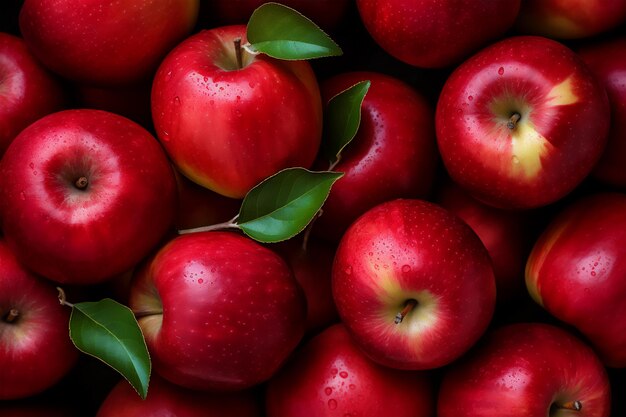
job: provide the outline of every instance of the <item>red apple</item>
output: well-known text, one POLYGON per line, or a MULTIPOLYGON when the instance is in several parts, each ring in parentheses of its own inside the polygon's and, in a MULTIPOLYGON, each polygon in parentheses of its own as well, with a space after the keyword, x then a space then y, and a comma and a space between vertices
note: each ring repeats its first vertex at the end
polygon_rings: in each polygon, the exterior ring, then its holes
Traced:
POLYGON ((276 248, 279 253, 283 255, 293 272, 305 295, 307 308, 306 330, 309 334, 320 331, 329 325, 339 321, 337 310, 333 299, 331 283, 332 265, 335 253, 336 245, 308 236, 306 244, 298 237, 280 243, 276 248))
POLYGON ((508 29, 513 25, 520 7, 520 0, 501 0, 479 1, 449 0, 357 0, 356 4, 365 27, 374 40, 388 53, 398 59, 413 66, 429 68, 440 68, 456 65, 467 56, 489 43, 503 36, 508 29))
POLYGON ((434 398, 430 380, 426 374, 416 371, 402 371, 381 366, 373 362, 362 353, 352 340, 344 325, 336 324, 323 331, 298 350, 285 368, 267 383, 266 408, 268 417, 325 416, 384 416, 431 417, 434 413, 434 398))
MULTIPOLYGON (((438 156, 436 146, 434 128, 434 110, 422 95, 400 79, 382 73, 372 72, 348 72, 338 74, 324 81, 321 86, 323 102, 327 103, 335 95, 364 80, 369 80, 371 84, 361 106, 361 124, 355 137, 342 153, 340 162, 332 169, 345 174, 334 186, 323 208, 323 214, 314 224, 313 233, 329 240, 338 241, 350 224, 360 215, 377 204, 396 198, 422 198, 427 196, 431 190, 438 156)), ((328 169, 328 161, 319 161, 320 169, 328 169)))
POLYGON ((150 78, 165 54, 193 30, 198 14, 199 0, 121 0, 114 2, 107 0, 86 0, 78 2, 71 0, 25 0, 19 14, 19 27, 29 48, 47 67, 66 78, 84 83, 103 85, 117 85, 131 83, 150 78))
POLYGON ((533 247, 526 268, 526 282, 531 296, 551 314, 581 331, 590 341, 606 365, 614 367, 626 367, 626 306, 623 301, 626 295, 626 195, 618 193, 598 193, 583 198, 567 206, 550 224, 533 247))
POLYGON ((43 116, 61 109, 64 103, 64 94, 58 81, 50 75, 32 55, 21 38, 5 33, 0 33, 0 157, 17 134, 31 123, 43 116))
MULTIPOLYGON (((314 1, 306 0, 279 0, 277 2, 295 9, 323 28, 329 30, 336 28, 340 23, 347 12, 350 5, 350 0, 318 0, 314 1)), ((212 17, 218 22, 218 25, 237 24, 246 24, 254 10, 263 4, 269 2, 266 0, 213 0, 210 4, 212 17)))
POLYGON ((451 178, 479 199, 489 204, 505 208, 528 208, 542 206, 555 202, 573 190, 591 171, 605 148, 610 120, 608 99, 603 87, 580 58, 572 50, 557 42, 546 38, 527 36, 507 38, 489 46, 457 67, 447 80, 440 94, 436 115, 437 140, 443 162, 451 178))
POLYGON ((606 371, 593 350, 580 340, 563 329, 543 323, 518 323, 501 327, 486 336, 469 355, 449 368, 443 378, 439 392, 437 411, 438 417, 508 417, 531 416, 563 417, 567 416, 606 417, 610 416, 610 387, 606 371))
POLYGON ((592 173, 593 177, 607 184, 626 189, 626 62, 626 37, 619 37, 593 43, 578 49, 578 53, 589 66, 594 73, 603 84, 608 94, 611 112, 611 124, 607 146, 600 160, 595 167, 592 173))
POLYGON ((316 78, 308 62, 278 60, 262 54, 252 55, 242 49, 242 67, 238 66, 235 42, 238 38, 245 45, 245 25, 236 25, 201 31, 180 44, 163 61, 155 77, 152 92, 152 111, 155 128, 159 138, 179 170, 193 181, 227 197, 241 198, 256 184, 282 169, 296 166, 309 167, 315 158, 321 138, 321 101, 316 78))
POLYGON ((4 241, 0 239, 0 400, 7 400, 28 397, 50 388, 66 375, 76 362, 78 351, 70 341, 68 327, 70 309, 60 305, 57 298, 57 292, 51 284, 36 277, 26 270, 18 263, 13 254, 4 241))
POLYGON ((455 183, 448 181, 442 183, 437 189, 435 202, 454 213, 467 223, 477 234, 487 249, 492 259, 496 284, 497 301, 500 306, 527 295, 524 283, 524 270, 527 257, 533 242, 529 228, 530 224, 530 215, 525 211, 499 209, 485 204, 471 196, 455 183))
POLYGON ((495 282, 489 254, 478 237, 465 222, 440 206, 421 200, 398 199, 381 204, 369 210, 353 223, 341 240, 334 260, 332 281, 334 298, 342 321, 367 355, 379 364, 402 369, 429 369, 443 366, 460 357, 479 339, 491 320, 495 303, 495 282))
POLYGON ((518 31, 526 34, 539 35, 561 39, 574 39, 590 37, 611 30, 626 20, 626 0, 523 0, 515 26, 518 31))
POLYGON ((132 285, 129 304, 137 316, 152 357, 154 370, 169 381, 188 388, 206 390, 238 390, 258 384, 271 378, 303 337, 306 309, 306 300, 289 267, 281 257, 273 251, 246 237, 230 232, 213 231, 192 233, 179 236, 160 249, 141 271, 132 285))
POLYGON ((102 281, 131 269, 156 246, 172 226, 176 207, 176 186, 172 168, 158 141, 139 125, 121 116, 98 110, 68 110, 49 115, 32 124, 13 141, 0 163, 0 216, 6 241, 26 267, 45 277, 61 283, 90 284, 102 281))
POLYGON ((168 382, 152 374, 147 398, 143 400, 126 380, 122 380, 115 385, 99 407, 96 417, 163 417, 167 416, 184 417, 222 417, 226 416, 241 417, 261 417, 261 408, 251 392, 224 393, 216 394, 188 390, 168 382))

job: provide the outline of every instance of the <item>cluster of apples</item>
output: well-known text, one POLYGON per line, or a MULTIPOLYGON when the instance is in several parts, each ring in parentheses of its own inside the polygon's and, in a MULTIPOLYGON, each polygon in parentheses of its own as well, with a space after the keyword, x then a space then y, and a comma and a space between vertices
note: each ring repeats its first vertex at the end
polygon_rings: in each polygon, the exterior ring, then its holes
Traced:
POLYGON ((565 416, 605 417, 626 412, 615 393, 626 386, 626 41, 619 33, 626 25, 626 0, 535 0, 283 0, 279 4, 256 0, 8 0, 0 8, 0 415, 195 416, 565 416), (106 297, 129 307, 132 319, 89 301, 106 297), (124 376, 82 352, 105 352, 100 358, 124 376), (340 147, 331 143, 338 132, 345 137, 340 147), (310 32, 313 21, 327 32, 310 32))

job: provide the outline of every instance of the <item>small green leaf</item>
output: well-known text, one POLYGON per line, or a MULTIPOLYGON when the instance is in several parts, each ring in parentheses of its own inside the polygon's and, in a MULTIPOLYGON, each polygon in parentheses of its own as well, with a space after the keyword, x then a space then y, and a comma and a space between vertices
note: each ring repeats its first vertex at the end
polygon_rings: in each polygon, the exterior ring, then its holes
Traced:
POLYGON ((329 101, 324 114, 324 140, 322 152, 331 163, 336 161, 342 151, 352 140, 355 136, 360 125, 361 117, 361 106, 367 92, 371 84, 370 80, 366 80, 358 83, 336 95, 332 98, 329 101))
POLYGON ((343 50, 313 22, 292 8, 277 3, 269 2, 258 7, 250 17, 247 27, 247 38, 252 48, 257 51, 279 59, 290 60, 300 60, 341 55, 343 50))
POLYGON ((329 171, 317 172, 310 171, 303 168, 287 168, 268 178, 250 190, 243 200, 237 222, 242 231, 255 240, 267 243, 276 242, 288 239, 302 231, 313 218, 322 206, 326 199, 334 182, 344 174, 329 171))
POLYGON ((151 368, 151 363, 145 340, 138 324, 131 310, 125 306, 111 299, 107 298, 97 302, 86 302, 74 304, 70 318, 70 338, 78 349, 84 353, 96 357, 116 370, 128 380, 142 398, 146 398, 151 368))

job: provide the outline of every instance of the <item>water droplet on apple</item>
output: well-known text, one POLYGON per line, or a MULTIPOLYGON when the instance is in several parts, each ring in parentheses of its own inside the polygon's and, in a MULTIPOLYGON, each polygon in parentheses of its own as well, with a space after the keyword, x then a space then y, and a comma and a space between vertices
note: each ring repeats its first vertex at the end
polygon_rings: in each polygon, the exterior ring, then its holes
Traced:
POLYGON ((502 67, 501 66, 498 70, 498 73, 501 77, 504 73, 504 68, 502 67))
POLYGON ((344 273, 347 275, 351 275, 352 273, 352 268, 351 266, 347 266, 344 270, 344 273))
POLYGON ((348 373, 344 371, 343 371, 339 373, 340 377, 345 379, 346 378, 348 377, 348 373))
POLYGON ((334 377, 338 372, 338 369, 336 368, 331 368, 331 373, 334 377))
POLYGON ((170 71, 166 74, 165 79, 165 81, 169 81, 172 77, 172 71, 170 71))
POLYGON ((591 276, 596 276, 596 272, 595 271, 591 271, 591 276))
POLYGON ((176 96, 174 99, 174 103, 176 106, 180 106, 181 102, 180 98, 178 97, 180 96, 176 96))
POLYGON ((202 284, 204 282, 202 278, 199 278, 198 281, 199 284, 202 284))
POLYGON ((473 100, 473 96, 471 95, 469 95, 468 98, 469 101, 472 101, 473 100))
POLYGON ((333 399, 329 399, 331 400, 328 400, 328 405, 329 409, 333 410, 337 408, 337 401, 333 399))
POLYGON ((33 169, 34 169, 34 162, 31 162, 29 165, 30 168, 33 169))
POLYGON ((407 264, 405 265, 403 265, 402 268, 401 267, 403 273, 407 273, 411 271, 411 266, 407 264))
POLYGON ((356 389, 356 385, 355 384, 351 384, 350 383, 349 388, 353 390, 356 389))
POLYGON ((326 395, 331 395, 333 390, 332 389, 331 387, 326 387, 324 391, 326 395))

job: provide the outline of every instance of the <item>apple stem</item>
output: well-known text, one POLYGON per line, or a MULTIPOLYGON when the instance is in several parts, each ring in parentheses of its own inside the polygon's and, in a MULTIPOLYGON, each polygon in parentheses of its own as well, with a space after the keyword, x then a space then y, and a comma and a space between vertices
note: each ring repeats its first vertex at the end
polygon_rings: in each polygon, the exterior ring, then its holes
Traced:
POLYGON ((234 41, 235 50, 238 69, 242 69, 243 67, 242 47, 241 42, 242 42, 241 38, 236 38, 234 41))
POLYGON ((516 128, 517 124, 521 118, 521 116, 519 113, 515 112, 510 117, 507 123, 507 128, 511 129, 509 130, 513 130, 516 128))
POLYGON ((417 300, 413 299, 408 299, 410 300, 407 300, 404 307, 401 311, 396 314, 394 321, 395 324, 400 324, 408 313, 412 311, 413 309, 417 304, 417 300))
POLYGON ((84 176, 80 176, 74 183, 75 187, 80 190, 82 190, 86 189, 89 183, 88 178, 84 176))
POLYGON ((67 301, 66 300, 66 295, 64 290, 60 287, 56 287, 56 288, 58 292, 58 299, 61 305, 67 306, 73 308, 74 306, 75 305, 67 301))
POLYGON ((9 310, 9 311, 5 316, 3 319, 6 323, 11 323, 15 321, 19 315, 19 311, 16 309, 13 308, 9 310))
POLYGON ((201 232, 212 231, 226 229, 231 228, 238 229, 240 228, 236 221, 239 215, 238 214, 234 217, 228 221, 211 225, 198 227, 194 228, 178 230, 178 234, 187 234, 201 232))

